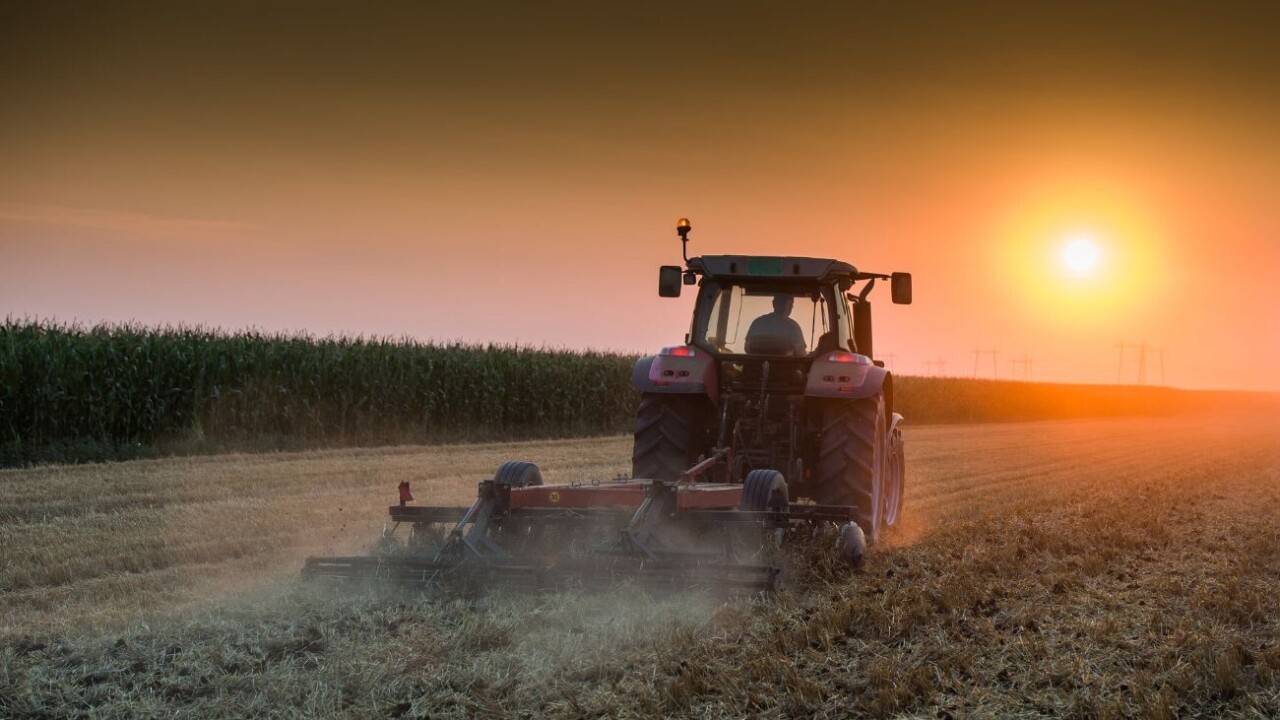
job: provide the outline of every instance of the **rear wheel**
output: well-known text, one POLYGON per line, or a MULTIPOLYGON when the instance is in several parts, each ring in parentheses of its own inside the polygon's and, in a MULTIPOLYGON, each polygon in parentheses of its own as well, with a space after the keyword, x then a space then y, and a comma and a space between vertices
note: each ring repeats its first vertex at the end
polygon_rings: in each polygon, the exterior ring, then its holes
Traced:
POLYGON ((632 476, 636 478, 669 481, 677 480, 680 474, 696 463, 705 442, 709 403, 702 395, 643 394, 637 411, 634 440, 632 476))
POLYGON ((853 506, 855 519, 869 543, 877 542, 883 522, 882 489, 885 464, 886 428, 884 399, 882 393, 872 397, 851 401, 831 401, 824 406, 820 448, 814 473, 813 494, 818 504, 853 506))

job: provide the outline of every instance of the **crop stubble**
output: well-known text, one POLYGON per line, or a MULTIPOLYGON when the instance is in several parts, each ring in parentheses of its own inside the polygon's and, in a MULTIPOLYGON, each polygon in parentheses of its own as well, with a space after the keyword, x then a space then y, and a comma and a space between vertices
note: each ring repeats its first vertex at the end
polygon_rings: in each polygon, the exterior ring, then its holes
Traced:
POLYGON ((512 455, 538 461, 549 481, 607 477, 626 469, 626 438, 204 458, 0 472, 0 606, 5 628, 0 668, 0 715, 131 714, 563 715, 923 713, 1170 717, 1195 713, 1273 718, 1280 711, 1280 427, 1275 417, 1227 416, 911 428, 905 519, 859 577, 834 577, 817 561, 795 572, 797 588, 776 599, 725 601, 687 594, 652 596, 627 592, 438 599, 378 591, 318 592, 294 581, 302 555, 354 551, 375 536, 399 479, 410 479, 419 500, 466 503, 477 481, 512 455))

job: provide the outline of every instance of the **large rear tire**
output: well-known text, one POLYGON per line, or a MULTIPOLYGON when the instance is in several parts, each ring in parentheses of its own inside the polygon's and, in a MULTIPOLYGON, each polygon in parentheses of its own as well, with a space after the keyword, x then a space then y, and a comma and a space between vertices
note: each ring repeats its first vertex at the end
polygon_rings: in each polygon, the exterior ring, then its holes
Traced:
POLYGON ((854 519, 862 529, 868 543, 877 543, 883 523, 883 477, 885 468, 886 430, 885 404, 882 393, 871 397, 852 401, 831 401, 824 405, 820 447, 814 474, 813 495, 818 504, 852 506, 854 510, 854 519))
POLYGON ((642 396, 637 413, 634 438, 632 474, 634 478, 674 481, 686 470, 696 463, 698 455, 702 452, 707 430, 706 425, 710 405, 705 396, 647 393, 642 396))

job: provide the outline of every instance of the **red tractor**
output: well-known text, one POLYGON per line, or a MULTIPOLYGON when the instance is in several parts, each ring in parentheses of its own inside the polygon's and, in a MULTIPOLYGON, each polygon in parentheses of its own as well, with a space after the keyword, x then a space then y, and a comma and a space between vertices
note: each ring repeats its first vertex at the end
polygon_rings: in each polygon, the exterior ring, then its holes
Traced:
POLYGON ((689 221, 682 219, 676 228, 685 248, 685 265, 660 268, 659 296, 679 298, 683 285, 697 286, 692 323, 684 343, 637 361, 632 382, 642 395, 635 426, 633 477, 671 481, 699 460, 719 454, 724 458, 720 480, 748 484, 757 470, 773 471, 782 478, 770 476, 771 490, 826 506, 847 508, 870 543, 899 519, 905 474, 901 416, 894 411, 893 377, 873 355, 872 311, 869 295, 878 280, 889 280, 893 303, 910 304, 912 291, 910 273, 881 274, 864 272, 841 260, 801 257, 719 255, 687 258, 689 221))
MULTIPOLYGON (((547 486, 537 465, 513 459, 479 482, 476 500, 468 507, 416 506, 405 482, 400 489, 400 504, 389 508, 390 524, 370 557, 309 557, 302 573, 308 578, 374 578, 415 586, 512 583, 534 587, 625 581, 752 591, 777 589, 785 565, 779 551, 788 538, 838 527, 836 553, 855 568, 863 562, 867 545, 897 521, 902 502, 904 464, 900 415, 893 412, 893 378, 872 356, 870 292, 877 280, 890 280, 894 303, 911 302, 911 275, 866 273, 838 260, 794 257, 710 256, 688 259, 683 266, 661 267, 659 295, 676 298, 684 285, 698 285, 692 325, 684 343, 637 361, 632 382, 642 394, 636 424, 632 476, 547 486), (411 528, 403 541, 394 536, 400 524, 411 528)), ((687 248, 689 222, 681 219, 677 230, 687 248)))

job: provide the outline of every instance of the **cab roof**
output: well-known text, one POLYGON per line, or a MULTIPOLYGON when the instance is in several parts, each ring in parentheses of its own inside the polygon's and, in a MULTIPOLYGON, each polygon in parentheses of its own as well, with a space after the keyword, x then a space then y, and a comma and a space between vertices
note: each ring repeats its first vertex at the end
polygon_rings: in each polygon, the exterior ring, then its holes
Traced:
POLYGON ((692 258, 688 261, 688 269, 715 278, 746 278, 760 280, 808 280, 826 282, 843 279, 854 280, 858 278, 858 271, 852 264, 832 259, 786 256, 709 255, 692 258))

